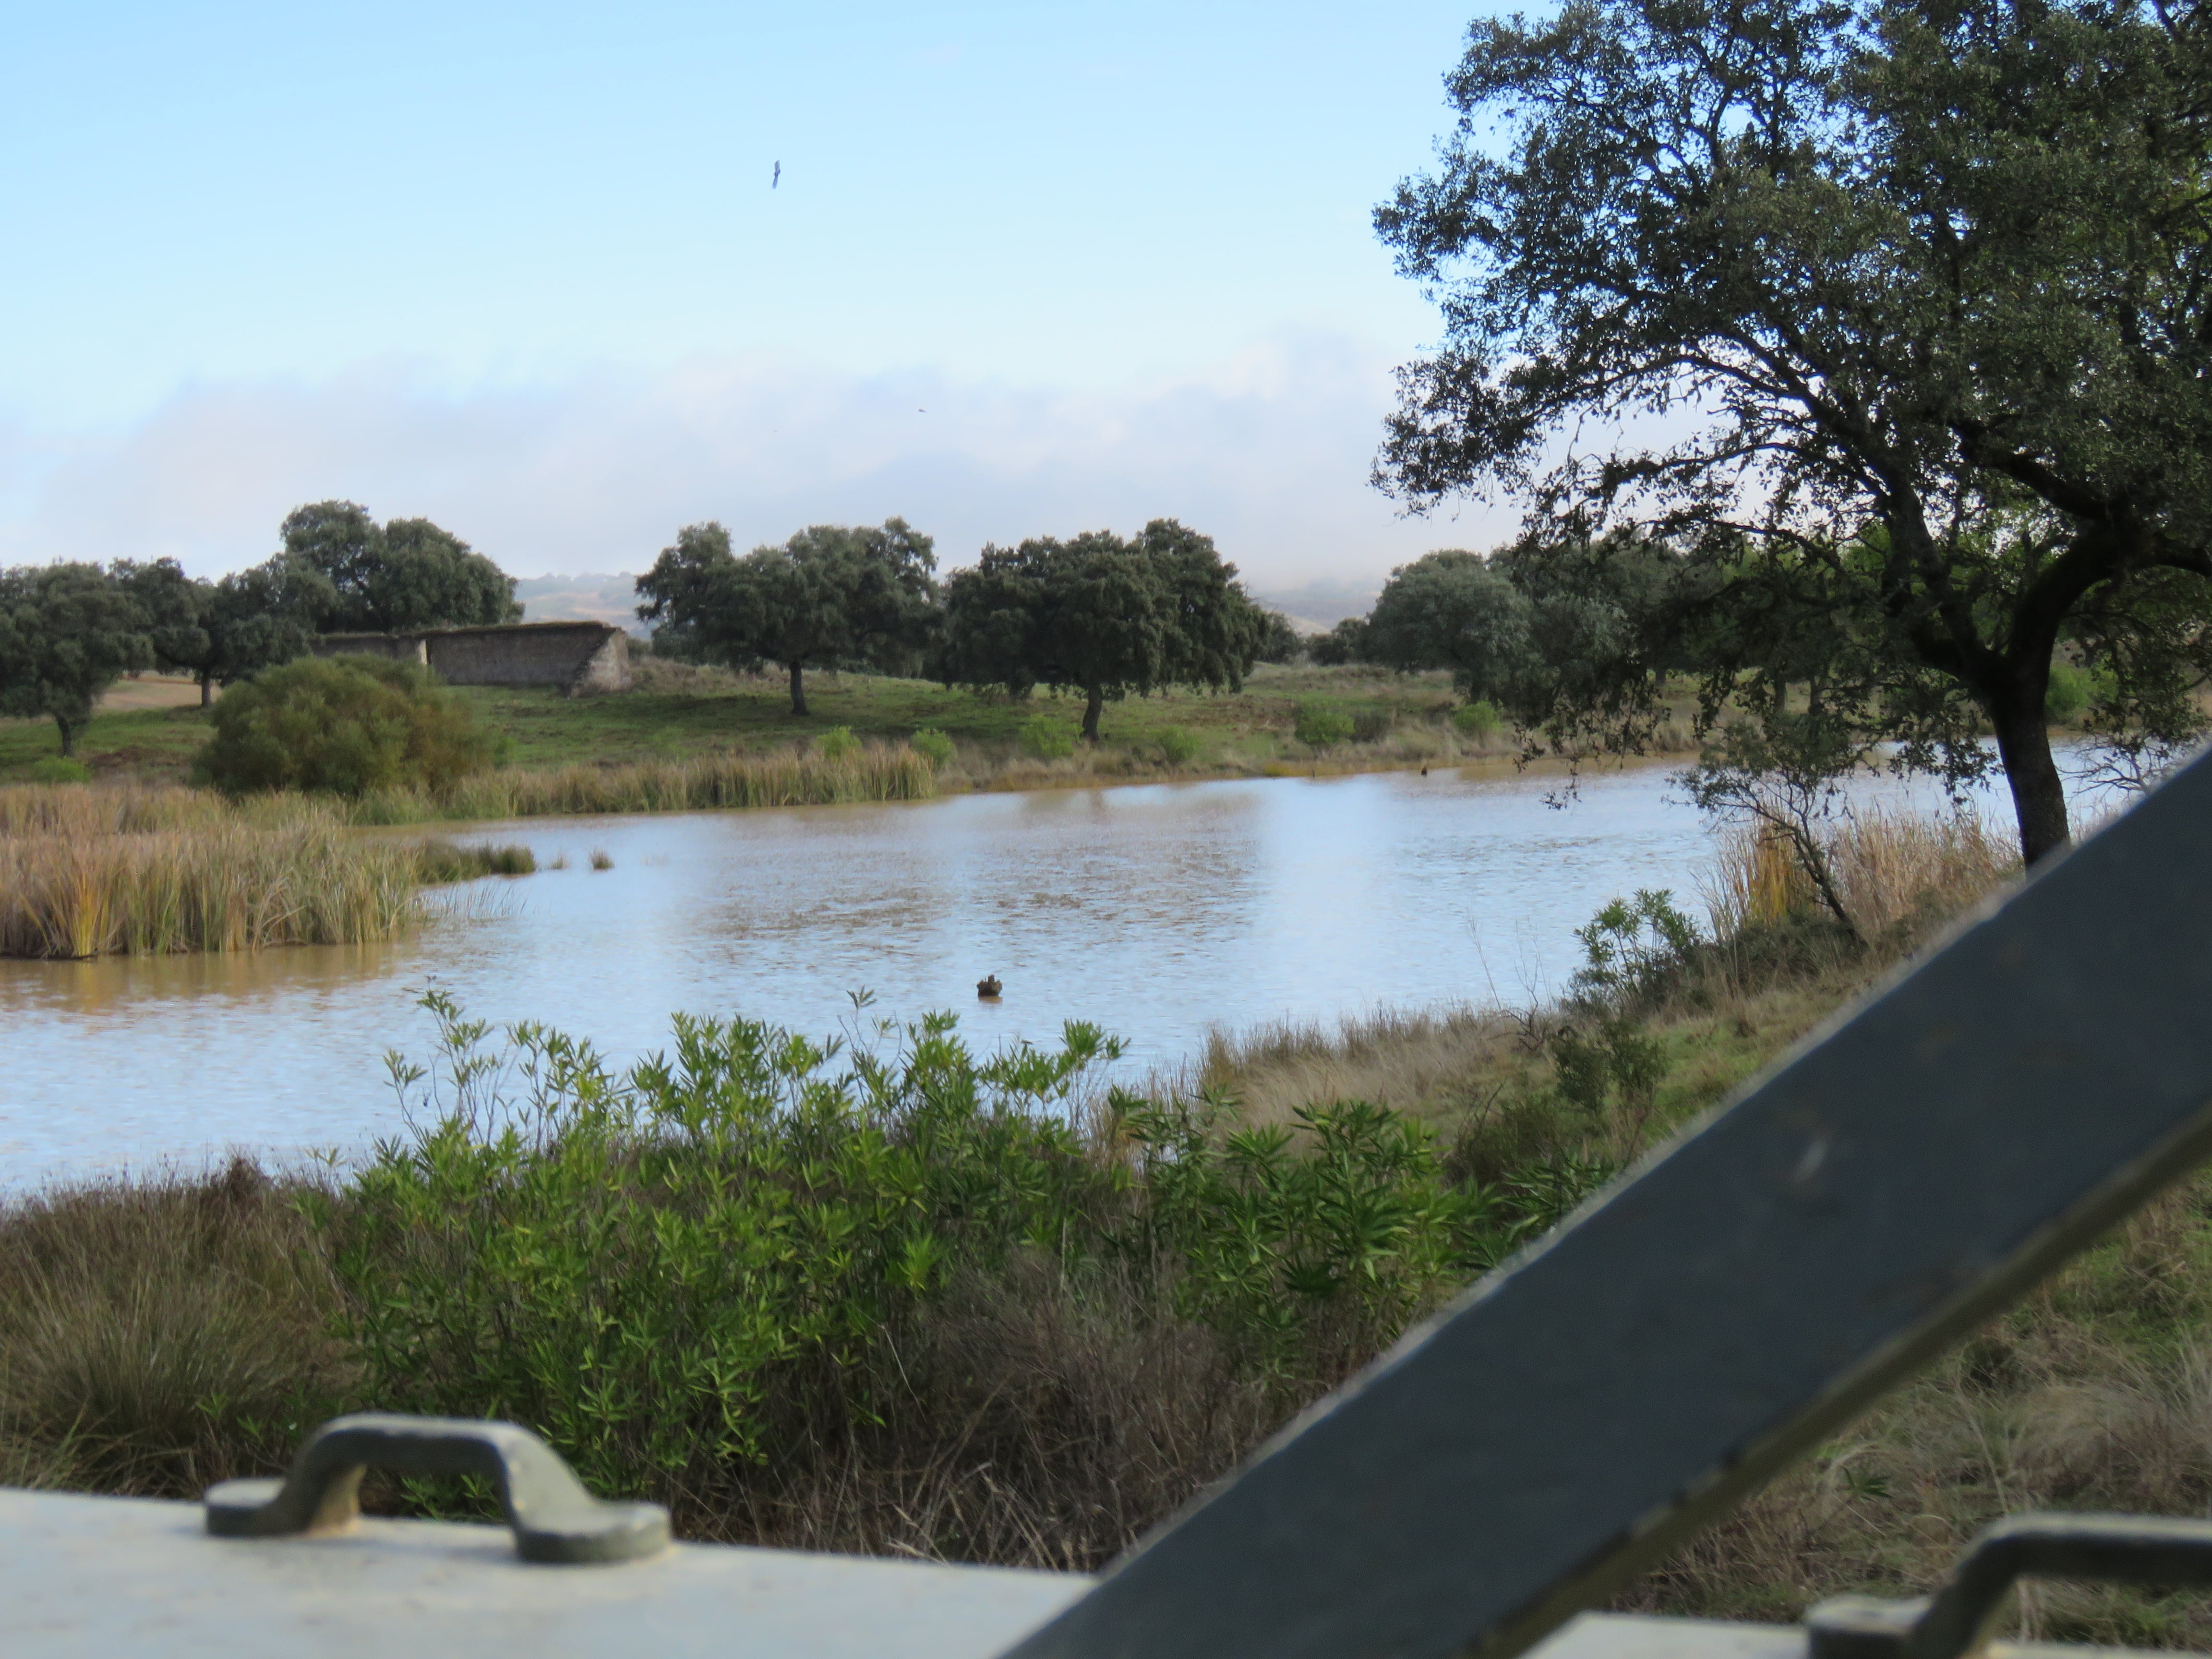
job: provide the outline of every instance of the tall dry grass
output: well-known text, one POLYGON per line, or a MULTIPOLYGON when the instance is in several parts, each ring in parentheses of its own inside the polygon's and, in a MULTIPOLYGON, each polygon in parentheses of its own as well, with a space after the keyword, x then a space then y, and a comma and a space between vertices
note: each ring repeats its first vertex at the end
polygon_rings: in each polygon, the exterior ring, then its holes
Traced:
MULTIPOLYGON (((1869 1589, 1889 1595, 1923 1592, 1941 1583, 1978 1530, 2005 1514, 2049 1509, 2201 1516, 2212 1504, 2212 1187, 2202 1179, 2159 1203, 1815 1455, 1796 1466, 1622 1600, 1624 1607, 1698 1615, 1795 1619, 1823 1595, 1869 1589)), ((2212 1644, 2212 1603, 2204 1596, 2039 1582, 2021 1587, 2013 1620, 2023 1638, 2201 1650, 2212 1644)))
POLYGON ((332 1332, 338 1297, 320 1253, 287 1192, 242 1160, 212 1178, 104 1182, 0 1206, 0 1483, 191 1497, 210 1480, 281 1467, 290 1446, 344 1394, 349 1372, 332 1332))
MULTIPOLYGON (((2007 836, 1970 812, 1936 817, 1873 809, 1845 818, 1822 845, 1846 914, 1864 940, 1879 941, 1918 927, 1935 914, 1956 914, 2021 872, 2018 850, 2007 836)), ((1701 884, 1715 933, 1724 939, 1820 909, 1814 882, 1784 836, 1771 830, 1745 826, 1723 836, 1712 868, 1701 884)))
POLYGON ((248 950, 283 945, 375 942, 403 936, 422 920, 421 884, 498 868, 508 854, 363 836, 332 803, 278 796, 233 804, 204 791, 69 785, 0 787, 0 957, 76 959, 102 955, 248 950))
POLYGON ((1471 1004, 1421 1011, 1382 1009, 1346 1018, 1332 1027, 1315 1022, 1280 1022, 1234 1033, 1213 1028, 1189 1076, 1161 1080, 1160 1087, 1222 1088, 1234 1094, 1249 1121, 1288 1124, 1299 1109, 1342 1099, 1365 1100, 1428 1118, 1468 1104, 1469 1079, 1528 1030, 1528 1021, 1471 1004))
POLYGON ((435 818, 490 819, 539 816, 826 805, 927 799, 937 793, 936 775, 928 761, 903 744, 868 744, 836 759, 799 748, 763 754, 729 752, 682 760, 647 761, 611 766, 580 764, 550 769, 501 769, 467 776, 444 791, 388 791, 367 796, 351 810, 356 823, 405 823, 435 818))

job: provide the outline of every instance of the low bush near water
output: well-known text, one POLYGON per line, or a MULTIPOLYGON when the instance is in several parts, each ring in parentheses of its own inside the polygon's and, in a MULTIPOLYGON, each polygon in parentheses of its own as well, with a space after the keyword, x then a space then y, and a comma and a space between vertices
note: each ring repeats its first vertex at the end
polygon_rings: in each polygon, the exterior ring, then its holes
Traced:
POLYGON ((1035 758, 1047 760, 1066 759, 1075 752, 1079 732, 1065 722, 1046 715, 1036 715, 1025 722, 1019 730, 1018 739, 1021 750, 1035 758))
POLYGON ((1502 728, 1504 722, 1502 713, 1495 704, 1486 699, 1479 699, 1461 705, 1452 712, 1452 725, 1462 733, 1480 739, 1487 739, 1496 735, 1502 728))
POLYGON ((951 763, 957 754, 954 741, 943 731, 931 727, 922 727, 913 733, 909 740, 911 748, 928 762, 933 770, 941 770, 951 763))
POLYGON ((1350 740, 1355 732, 1352 715, 1337 704, 1316 699, 1307 699, 1297 703, 1294 719, 1294 732, 1299 742, 1317 747, 1331 745, 1350 740))
MULTIPOLYGON (((1080 1317, 1135 1324, 1122 1336, 1202 1355, 1211 1389, 1249 1433, 1344 1376, 1510 1243, 1518 1216, 1493 1194, 1447 1184, 1427 1134, 1406 1118, 1354 1103, 1311 1112, 1297 1128, 1240 1129, 1225 1102, 1095 1098, 1088 1079, 1117 1047, 1090 1026, 1069 1025, 1061 1047, 977 1056, 942 1016, 890 1036, 890 1046, 810 1042, 760 1024, 678 1018, 672 1053, 617 1075, 584 1045, 526 1024, 498 1052, 486 1028, 434 996, 444 1035, 439 1070, 398 1069, 420 1127, 313 1207, 354 1318, 362 1396, 391 1408, 511 1416, 540 1427, 601 1489, 665 1496, 695 1530, 884 1547, 896 1505, 847 1519, 870 1536, 822 1538, 799 1493, 842 1485, 908 1502, 982 1462, 1003 1504, 1080 1517, 1098 1476, 1073 1477, 1065 1461, 1095 1432, 1076 1421, 1034 1421, 1012 1397, 977 1421, 976 1379, 932 1359, 976 1339, 964 1322, 1043 1290, 1080 1317)), ((967 1521, 942 1520, 932 1551, 1023 1559, 981 1486, 956 1496, 967 1521)), ((1140 1516, 1124 1493, 1098 1522, 1075 1522, 1094 1562, 1176 1497, 1157 1486, 1140 1516)))
POLYGON ((409 786, 436 791, 490 763, 494 746, 430 671, 416 665, 366 656, 299 659, 230 689, 213 710, 215 732, 196 763, 199 776, 230 794, 294 788, 353 796, 409 786))

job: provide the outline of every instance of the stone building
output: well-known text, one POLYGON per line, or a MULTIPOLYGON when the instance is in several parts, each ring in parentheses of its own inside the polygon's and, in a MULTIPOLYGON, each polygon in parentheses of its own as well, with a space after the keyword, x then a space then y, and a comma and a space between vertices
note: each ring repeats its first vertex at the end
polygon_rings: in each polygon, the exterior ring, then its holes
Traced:
POLYGON ((627 690, 630 684, 628 635, 618 628, 595 622, 551 622, 441 629, 402 633, 332 634, 319 636, 314 647, 318 655, 368 654, 425 664, 449 684, 459 685, 554 686, 572 696, 627 690))

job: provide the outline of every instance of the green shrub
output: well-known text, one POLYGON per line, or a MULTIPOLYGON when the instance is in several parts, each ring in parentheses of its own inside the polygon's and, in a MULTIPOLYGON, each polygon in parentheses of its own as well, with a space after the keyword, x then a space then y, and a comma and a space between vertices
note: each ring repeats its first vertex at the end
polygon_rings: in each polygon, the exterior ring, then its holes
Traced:
POLYGON ((1569 1001, 1574 1006, 1616 1012, 1663 989, 1692 960, 1702 942, 1697 925, 1673 904, 1671 890, 1638 890, 1632 901, 1613 897, 1574 934, 1583 948, 1585 963, 1573 975, 1569 1001))
POLYGON ((33 783, 52 784, 85 783, 91 781, 92 775, 88 768, 76 759, 50 756, 33 763, 28 770, 28 780, 33 783))
POLYGON ((2066 722, 2080 715, 2093 699, 2093 681, 2089 670, 2063 661, 2052 661, 2044 707, 2046 719, 2053 722, 2066 722))
POLYGON ((1026 721, 1020 729, 1018 741, 1023 750, 1035 757, 1048 760, 1063 759, 1073 755, 1079 733, 1066 724, 1045 715, 1037 715, 1026 721))
POLYGON ((307 1200, 345 1294, 363 1397, 387 1409, 510 1418, 540 1429, 599 1492, 671 1495, 725 1523, 753 1498, 925 1408, 915 1370, 942 1324, 987 1289, 1054 1273, 1063 1284, 1139 1286, 1213 1331, 1243 1376, 1333 1381, 1499 1255, 1511 1219, 1481 1190, 1446 1182, 1426 1129, 1384 1109, 1353 1102, 1304 1115, 1298 1127, 1239 1128, 1224 1097, 1156 1103, 1115 1091, 1107 1108, 1114 1133, 1088 1139, 1072 1127, 1090 1077, 1121 1049, 1093 1027, 1070 1023, 1058 1048, 1015 1047, 979 1057, 944 1014, 846 1048, 753 1022, 676 1019, 673 1051, 616 1074, 587 1047, 533 1024, 512 1028, 508 1051, 434 993, 443 1056, 432 1071, 394 1062, 416 1127, 379 1150, 346 1186, 307 1200))
POLYGON ((1498 707, 1487 699, 1479 699, 1462 705, 1452 713, 1452 723, 1460 732, 1480 739, 1487 739, 1496 734, 1503 726, 1503 717, 1498 707))
POLYGON ((1197 735, 1182 727, 1172 726, 1162 731, 1158 740, 1164 757, 1169 763, 1180 766, 1187 763, 1196 757, 1202 746, 1197 735))
POLYGON ((825 760, 836 762, 856 756, 863 746, 848 726, 839 726, 830 728, 820 734, 816 740, 818 752, 825 760))
POLYGON ((1354 726, 1351 714, 1333 702, 1317 699, 1305 699, 1297 703, 1295 716, 1295 734, 1300 742, 1317 747, 1346 741, 1352 736, 1354 726))
POLYGON ((215 734, 197 757, 196 775, 230 794, 291 787, 358 796, 371 791, 407 788, 441 789, 489 763, 494 749, 461 703, 422 665, 367 656, 301 659, 264 672, 230 690, 214 708, 215 734))
POLYGON ((933 770, 940 770, 952 762, 956 753, 954 741, 942 731, 933 727, 924 727, 916 731, 909 739, 910 747, 929 763, 933 770))
POLYGON ((1393 710, 1383 708, 1369 707, 1358 709, 1352 712, 1352 736, 1359 742, 1374 742, 1387 735, 1395 725, 1396 717, 1393 710))

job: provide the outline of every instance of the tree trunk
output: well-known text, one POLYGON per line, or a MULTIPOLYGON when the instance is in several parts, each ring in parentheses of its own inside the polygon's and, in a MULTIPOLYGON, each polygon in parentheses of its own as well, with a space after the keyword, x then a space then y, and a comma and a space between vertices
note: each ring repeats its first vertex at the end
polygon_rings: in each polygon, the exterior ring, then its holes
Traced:
POLYGON ((803 665, 797 660, 787 665, 793 715, 801 717, 808 715, 809 712, 805 698, 803 679, 803 665))
POLYGON ((210 674, 202 674, 199 678, 200 705, 204 709, 211 707, 214 698, 214 677, 210 674))
POLYGON ((1992 710, 1992 720, 2014 808, 2024 864, 2030 866, 2069 845, 2070 833, 2063 782, 2052 754, 2040 695, 2027 706, 2026 698, 2008 699, 2014 706, 1992 710))
POLYGON ((1099 727, 1103 702, 1103 688, 1095 686, 1086 688, 1086 702, 1082 726, 1082 734, 1085 739, 1094 744, 1099 742, 1099 727))
POLYGON ((55 717, 60 732, 61 755, 64 758, 73 758, 76 732, 73 723, 58 714, 55 717))

